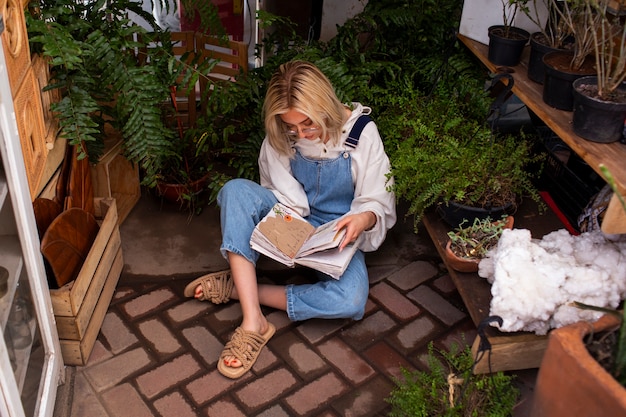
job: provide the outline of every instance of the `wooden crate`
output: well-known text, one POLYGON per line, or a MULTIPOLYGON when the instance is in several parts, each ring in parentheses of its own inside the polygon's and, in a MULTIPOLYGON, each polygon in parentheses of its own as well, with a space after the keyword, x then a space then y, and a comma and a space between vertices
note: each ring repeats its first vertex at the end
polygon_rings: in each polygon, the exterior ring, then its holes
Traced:
POLYGON ((118 214, 115 199, 105 198, 95 198, 96 216, 100 224, 100 230, 76 279, 60 288, 50 290, 52 304, 61 345, 62 355, 66 365, 85 365, 92 350, 121 273, 123 266, 123 260, 118 222, 118 214))
POLYGON ((138 201, 141 193, 138 166, 130 162, 121 154, 122 146, 121 140, 116 140, 106 145, 105 152, 96 165, 92 165, 91 171, 95 197, 113 198, 117 201, 118 219, 119 225, 123 222, 138 201))

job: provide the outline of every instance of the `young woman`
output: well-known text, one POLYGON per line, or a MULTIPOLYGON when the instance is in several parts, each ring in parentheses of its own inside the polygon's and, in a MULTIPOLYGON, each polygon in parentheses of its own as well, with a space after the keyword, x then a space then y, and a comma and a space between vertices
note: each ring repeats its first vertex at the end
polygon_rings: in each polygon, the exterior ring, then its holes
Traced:
POLYGON ((251 368, 263 347, 275 332, 275 327, 267 321, 261 310, 262 305, 286 311, 291 321, 313 318, 350 318, 359 321, 363 316, 369 288, 368 277, 363 252, 376 250, 384 241, 387 231, 395 222, 395 196, 387 190, 392 180, 387 178, 390 168, 377 127, 369 118, 370 109, 358 103, 341 104, 326 76, 313 64, 301 60, 282 64, 270 81, 264 104, 266 136, 259 155, 260 184, 244 179, 232 179, 220 190, 218 201, 221 211, 222 242, 221 251, 230 264, 230 270, 206 275, 191 282, 185 289, 186 296, 218 303, 227 302, 230 298, 239 299, 244 319, 226 346, 218 362, 218 370, 227 377, 238 378, 251 368), (250 238, 255 225, 266 215, 277 201, 298 212, 315 226, 343 216, 337 227, 346 229, 347 235, 341 249, 362 235, 357 251, 343 275, 337 280, 318 272, 318 281, 311 284, 281 286, 258 284, 255 269, 259 254, 250 248, 250 238))

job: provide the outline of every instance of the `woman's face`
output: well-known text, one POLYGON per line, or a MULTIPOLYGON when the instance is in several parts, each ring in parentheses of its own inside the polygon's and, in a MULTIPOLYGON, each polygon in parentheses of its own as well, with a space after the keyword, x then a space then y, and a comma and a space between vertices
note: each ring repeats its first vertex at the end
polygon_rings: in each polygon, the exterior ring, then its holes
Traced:
POLYGON ((285 113, 280 115, 280 117, 284 124, 288 135, 295 139, 302 139, 313 140, 318 138, 321 130, 319 126, 315 125, 307 116, 295 110, 290 110, 285 113))

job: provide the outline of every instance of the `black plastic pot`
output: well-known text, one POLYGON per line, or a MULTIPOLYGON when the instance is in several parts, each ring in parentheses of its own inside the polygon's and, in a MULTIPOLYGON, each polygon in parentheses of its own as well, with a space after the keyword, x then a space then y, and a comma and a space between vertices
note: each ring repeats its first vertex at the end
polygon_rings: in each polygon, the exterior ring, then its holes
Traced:
POLYGON ((488 30, 489 40, 488 57, 489 61, 496 65, 509 66, 515 66, 519 64, 524 47, 527 43, 530 36, 529 32, 521 28, 513 27, 509 27, 509 37, 504 37, 505 26, 500 25, 490 26, 488 30))
POLYGON ((542 32, 534 32, 530 38, 530 51, 527 74, 529 79, 540 84, 544 84, 544 79, 545 73, 544 68, 543 57, 546 53, 562 50, 560 49, 549 46, 539 41, 543 36, 542 32))
POLYGON ((512 202, 505 206, 485 208, 474 207, 461 204, 454 201, 449 201, 449 202, 438 205, 437 210, 442 219, 451 227, 456 228, 466 219, 465 225, 472 225, 475 219, 483 220, 489 217, 493 220, 498 220, 505 214, 510 214, 514 211, 515 206, 512 202))
POLYGON ((568 68, 573 56, 573 52, 559 50, 547 53, 543 56, 544 72, 543 102, 555 108, 562 110, 569 111, 573 111, 573 92, 572 83, 578 78, 595 73, 591 60, 586 61, 581 70, 573 70, 568 68))
MULTIPOLYGON (((581 91, 581 86, 588 84, 597 85, 597 77, 593 76, 579 78, 573 82, 574 101, 573 116, 573 129, 576 134, 585 139, 590 141, 602 143, 610 143, 622 139, 626 117, 626 103, 619 103, 601 100, 597 98, 591 97, 581 91)), ((619 89, 626 92, 626 83, 622 83, 619 89)))

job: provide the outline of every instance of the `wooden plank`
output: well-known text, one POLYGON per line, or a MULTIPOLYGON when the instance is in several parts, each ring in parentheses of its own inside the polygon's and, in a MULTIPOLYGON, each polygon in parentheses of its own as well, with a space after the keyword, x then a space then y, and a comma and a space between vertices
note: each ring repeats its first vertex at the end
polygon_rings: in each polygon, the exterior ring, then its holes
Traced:
POLYGON ((491 345, 491 350, 482 352, 482 354, 477 356, 481 339, 477 336, 473 343, 471 351, 474 358, 478 357, 479 359, 476 363, 474 369, 474 374, 491 373, 501 371, 517 370, 535 368, 539 367, 548 342, 548 336, 539 336, 528 334, 516 334, 509 337, 498 337, 488 338, 491 345))
POLYGON ((94 275, 90 286, 79 312, 76 316, 70 316, 64 317, 55 315, 56 322, 59 336, 61 339, 76 340, 81 340, 84 336, 101 293, 106 283, 121 246, 121 239, 119 229, 116 228, 113 233, 94 275))
POLYGON ((113 264, 107 281, 104 287, 82 341, 60 339, 61 350, 65 365, 82 366, 86 364, 88 360, 98 335, 111 300, 120 277, 123 266, 123 258, 121 248, 120 248, 113 264))

